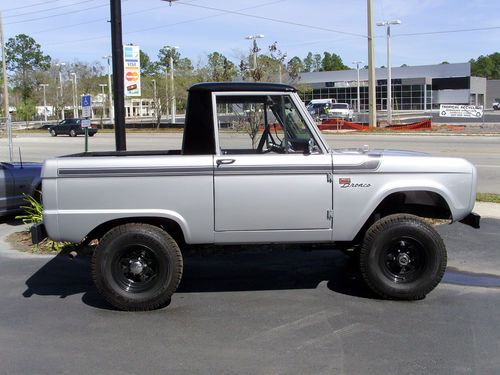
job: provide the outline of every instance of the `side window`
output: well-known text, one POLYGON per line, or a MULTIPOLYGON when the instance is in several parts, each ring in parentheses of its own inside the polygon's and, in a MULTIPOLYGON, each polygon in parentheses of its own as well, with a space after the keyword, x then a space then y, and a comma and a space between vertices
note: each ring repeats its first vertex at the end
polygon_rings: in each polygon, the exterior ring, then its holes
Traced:
POLYGON ((217 96, 216 99, 218 132, 219 136, 219 146, 222 154, 249 154, 282 153, 319 153, 320 149, 317 145, 304 119, 293 102, 289 95, 269 95, 263 96, 249 95, 247 96, 217 96))

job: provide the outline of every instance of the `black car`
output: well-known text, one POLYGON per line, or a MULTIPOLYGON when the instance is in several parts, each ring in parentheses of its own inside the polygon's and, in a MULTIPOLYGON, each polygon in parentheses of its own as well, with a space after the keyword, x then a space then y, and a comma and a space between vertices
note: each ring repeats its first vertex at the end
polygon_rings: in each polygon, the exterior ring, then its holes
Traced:
MULTIPOLYGON (((53 136, 62 135, 68 135, 72 137, 76 137, 78 135, 84 135, 84 129, 82 126, 82 119, 71 118, 73 119, 67 119, 63 120, 56 125, 49 127, 49 133, 53 136)), ((95 124, 91 124, 91 125, 88 129, 88 135, 93 136, 98 132, 97 128, 95 124)))
POLYGON ((25 195, 30 195, 39 201, 39 196, 41 189, 41 176, 42 163, 14 163, 0 162, 0 216, 7 215, 21 211, 20 207, 24 204, 25 195))

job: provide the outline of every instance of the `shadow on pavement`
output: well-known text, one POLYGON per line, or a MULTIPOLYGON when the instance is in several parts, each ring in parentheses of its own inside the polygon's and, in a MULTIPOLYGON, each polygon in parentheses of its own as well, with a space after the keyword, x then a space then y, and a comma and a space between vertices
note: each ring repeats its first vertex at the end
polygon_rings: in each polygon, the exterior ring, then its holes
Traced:
POLYGON ((5 224, 11 226, 20 226, 24 225, 22 221, 14 218, 17 215, 9 215, 7 216, 1 216, 0 219, 0 224, 5 224))
MULTIPOLYGON (((184 274, 177 293, 278 290, 301 289, 316 289, 321 282, 327 282, 327 287, 334 292, 358 297, 375 299, 377 298, 365 285, 355 263, 339 251, 317 251, 307 252, 299 250, 272 250, 257 250, 234 252, 223 252, 216 254, 187 254, 184 259, 184 274)), ((72 295, 83 293, 82 301, 88 305, 102 309, 114 309, 99 295, 92 282, 90 272, 90 259, 86 257, 78 257, 71 259, 67 255, 59 254, 52 259, 36 272, 26 281, 27 288, 22 295, 27 298, 33 295, 66 297, 72 295)))

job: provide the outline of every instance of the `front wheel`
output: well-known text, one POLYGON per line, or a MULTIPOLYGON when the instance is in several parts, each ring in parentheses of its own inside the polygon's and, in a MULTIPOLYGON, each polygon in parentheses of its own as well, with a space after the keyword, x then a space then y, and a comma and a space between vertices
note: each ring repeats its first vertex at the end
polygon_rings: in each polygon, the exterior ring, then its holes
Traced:
POLYGON ((367 284, 372 290, 383 298, 405 300, 417 300, 423 298, 438 285, 442 278, 446 269, 447 257, 445 246, 442 239, 435 229, 417 216, 404 214, 398 214, 385 217, 374 223, 367 231, 360 253, 360 271, 367 284))
POLYGON ((71 129, 69 133, 69 136, 72 137, 76 137, 77 135, 75 130, 73 129, 71 129))
POLYGON ((160 228, 147 224, 133 223, 119 226, 112 229, 103 237, 94 253, 92 261, 92 274, 95 285, 102 296, 111 304, 121 310, 138 311, 152 310, 168 305, 181 280, 183 268, 182 256, 179 247, 172 237, 160 228))
POLYGON ((53 137, 57 136, 57 134, 55 130, 53 129, 51 129, 50 132, 51 136, 53 136, 53 137))

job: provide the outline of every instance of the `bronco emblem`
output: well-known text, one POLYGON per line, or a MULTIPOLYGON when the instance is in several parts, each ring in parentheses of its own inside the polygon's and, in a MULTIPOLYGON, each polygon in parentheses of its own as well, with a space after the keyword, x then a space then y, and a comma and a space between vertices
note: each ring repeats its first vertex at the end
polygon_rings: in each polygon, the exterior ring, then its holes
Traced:
POLYGON ((349 178, 339 178, 339 184, 341 188, 345 188, 358 187, 366 188, 371 186, 371 184, 367 183, 351 183, 351 179, 349 178))

